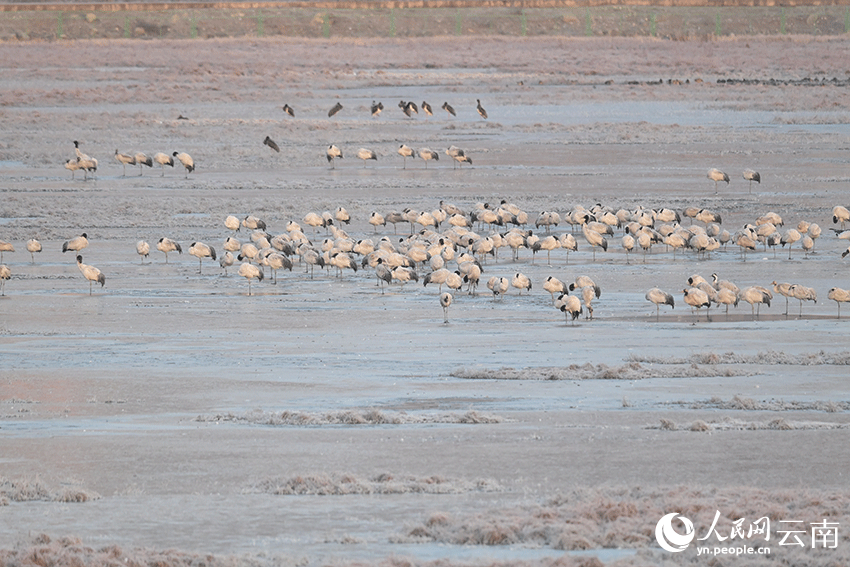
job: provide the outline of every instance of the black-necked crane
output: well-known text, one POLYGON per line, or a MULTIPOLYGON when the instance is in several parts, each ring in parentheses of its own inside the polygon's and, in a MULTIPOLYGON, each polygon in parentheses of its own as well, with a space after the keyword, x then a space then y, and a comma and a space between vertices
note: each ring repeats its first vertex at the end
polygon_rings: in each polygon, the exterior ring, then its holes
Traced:
POLYGON ((188 253, 199 259, 199 274, 202 273, 202 262, 203 258, 208 257, 212 260, 216 260, 216 253, 214 248, 202 242, 193 242, 190 246, 188 253))
POLYGON ((660 304, 670 305, 673 309, 675 305, 674 297, 670 294, 656 287, 651 289, 646 293, 645 298, 656 305, 657 314, 656 315, 656 320, 659 321, 660 311, 660 304))
POLYGON ((116 149, 114 154, 115 158, 118 162, 122 164, 123 168, 123 176, 126 176, 126 165, 135 165, 136 161, 134 157, 127 154, 121 153, 116 149))
POLYGON ((94 282, 100 283, 104 288, 106 279, 100 270, 93 266, 87 265, 82 263, 83 259, 81 255, 77 255, 76 259, 79 270, 90 283, 90 296, 92 293, 92 287, 94 282))
POLYGON ((76 158, 72 159, 69 159, 65 161, 64 167, 68 170, 72 172, 72 179, 76 178, 75 177, 75 172, 80 169, 80 167, 77 159, 76 158))
POLYGON ((451 271, 445 268, 439 268, 441 269, 435 270, 428 274, 423 278, 423 287, 426 287, 429 283, 433 283, 438 284, 438 293, 442 292, 441 291, 442 285, 446 283, 446 282, 451 271))
POLYGON ((418 108, 415 102, 411 101, 406 102, 402 101, 399 104, 400 107, 409 118, 413 113, 418 114, 418 108))
POLYGON ((809 300, 810 301, 817 302, 817 296, 816 291, 812 288, 797 284, 792 284, 789 290, 791 296, 799 300, 800 302, 800 309, 799 316, 802 317, 802 307, 803 301, 809 300))
POLYGON ((173 167, 174 165, 174 161, 173 157, 169 155, 162 152, 157 152, 153 158, 154 162, 160 165, 161 169, 161 177, 165 176, 164 175, 164 167, 167 165, 173 167))
POLYGON ((481 104, 481 103, 480 99, 477 99, 477 105, 476 109, 478 113, 483 119, 487 119, 488 115, 486 111, 481 104))
POLYGON ((75 148, 75 154, 78 159, 82 159, 84 160, 89 158, 89 156, 81 151, 79 148, 80 142, 74 139, 73 143, 75 148))
POLYGON ((775 212, 770 211, 759 217, 756 221, 756 225, 759 225, 767 223, 771 223, 778 227, 783 226, 784 222, 781 216, 775 212))
POLYGON ((533 252, 532 263, 534 263, 534 257, 539 250, 547 250, 547 264, 551 265, 551 251, 560 248, 561 246, 559 239, 552 235, 549 235, 533 243, 531 248, 533 252))
POLYGON ((653 238, 650 232, 644 231, 640 231, 637 236, 637 244, 641 247, 643 251, 643 255, 644 263, 646 263, 646 257, 647 253, 651 251, 651 247, 653 242, 653 238))
POLYGON ((384 108, 383 103, 379 102, 372 101, 371 108, 371 114, 374 118, 375 117, 379 116, 381 112, 384 108))
POLYGON ((186 171, 186 178, 188 178, 188 173, 195 171, 195 166, 193 158, 188 154, 184 152, 180 152, 174 151, 172 155, 183 165, 186 171))
POLYGON ((707 177, 711 180, 715 182, 715 193, 718 193, 718 182, 725 181, 728 185, 730 180, 728 175, 720 170, 715 168, 711 168, 708 172, 707 177))
POLYGON ((622 237, 621 242, 622 246, 625 251, 627 259, 627 264, 630 263, 629 259, 629 255, 634 249, 636 245, 636 239, 631 235, 627 231, 622 237))
POLYGON ((168 256, 167 256, 169 252, 177 251, 179 255, 182 254, 182 249, 179 243, 170 239, 166 237, 161 237, 157 244, 157 249, 165 254, 165 263, 168 264, 168 256))
POLYGON ((444 102, 441 107, 442 109, 446 110, 446 112, 452 116, 456 116, 456 114, 455 110, 448 102, 444 102))
POLYGON ((439 154, 435 151, 428 148, 421 148, 418 152, 419 157, 425 162, 425 166, 427 169, 427 164, 429 160, 439 160, 439 154))
POLYGON ((343 269, 350 269, 355 272, 357 271, 357 263, 349 256, 343 252, 335 252, 332 256, 331 254, 329 261, 330 265, 336 267, 338 271, 337 274, 337 278, 342 276, 343 269))
POLYGON ((140 176, 144 175, 143 174, 143 164, 149 167, 153 166, 153 159, 142 152, 138 152, 134 154, 134 159, 136 164, 139 165, 140 171, 140 176))
POLYGON ((793 228, 789 228, 782 236, 780 241, 783 248, 787 244, 789 248, 789 261, 791 258, 791 249, 793 244, 798 241, 801 240, 802 236, 800 232, 793 228))
POLYGON ((12 243, 0 240, 0 262, 4 261, 3 260, 3 252, 16 252, 12 243))
POLYGON ((579 275, 572 284, 569 285, 569 290, 572 291, 586 287, 590 287, 593 288, 596 298, 601 298, 601 288, 589 277, 585 275, 579 275))
POLYGON ((403 168, 406 169, 406 160, 408 156, 415 159, 416 155, 413 149, 405 144, 401 144, 401 145, 397 151, 399 155, 401 155, 404 159, 403 164, 403 168))
POLYGON ((698 310, 703 307, 706 307, 707 311, 706 319, 710 321, 708 312, 711 303, 707 294, 703 291, 697 288, 687 288, 683 290, 685 302, 694 309, 695 317, 696 322, 698 319, 698 310))
POLYGON ((568 233, 564 233, 559 237, 559 241, 560 247, 566 251, 566 256, 565 263, 568 263, 569 257, 569 252, 575 252, 578 250, 576 238, 573 235, 568 233))
POLYGON ((476 261, 467 261, 459 263, 459 270, 463 275, 463 280, 467 285, 467 293, 474 296, 477 292, 477 286, 480 281, 482 270, 481 265, 476 261))
POLYGON ((337 113, 343 109, 343 105, 341 103, 337 102, 328 112, 328 118, 332 117, 337 114, 337 113))
POLYGON ((581 300, 576 296, 565 294, 561 294, 554 302, 554 306, 559 310, 563 312, 567 321, 574 325, 576 320, 582 312, 581 300))
POLYGON ((728 320, 728 315, 729 305, 733 305, 737 306, 739 299, 738 293, 729 288, 722 288, 716 291, 713 301, 718 305, 722 304, 726 306, 725 311, 728 320))
POLYGON ((392 280, 399 281, 403 287, 407 282, 411 281, 418 282, 418 273, 412 268, 404 266, 397 266, 391 270, 391 276, 392 280))
MULTIPOLYGON (((11 278, 11 270, 4 264, 0 264, 0 295, 5 295, 5 282, 11 278)), ((840 307, 839 309, 839 317, 840 315, 840 307)))
POLYGON ((423 101, 421 107, 423 111, 426 115, 431 116, 433 115, 433 111, 431 105, 425 101, 423 101))
POLYGON ((272 150, 278 153, 280 153, 280 149, 277 143, 268 136, 267 135, 263 141, 263 144, 267 146, 272 150))
POLYGON ((569 291, 567 284, 552 276, 548 276, 543 285, 544 290, 550 293, 553 303, 555 302, 555 294, 564 295, 568 293, 569 291))
POLYGON ((745 169, 743 172, 743 178, 749 182, 749 192, 751 192, 752 182, 754 181, 760 184, 760 173, 752 169, 745 169))
POLYGON ((846 222, 850 221, 850 210, 844 206, 838 205, 833 208, 832 213, 833 223, 836 224, 841 223, 842 230, 844 230, 846 222))
POLYGON ((488 280, 487 286, 493 294, 495 302, 497 297, 502 296, 502 298, 509 288, 510 283, 507 278, 494 276, 488 280))
POLYGON ((251 286, 251 279, 258 279, 258 281, 262 281, 264 277, 263 271, 255 265, 247 262, 240 264, 238 275, 239 275, 248 279, 249 287, 249 296, 252 295, 251 286))
POLYGON ((384 258, 378 257, 376 261, 375 270, 375 274, 377 279, 377 283, 381 288, 381 293, 384 294, 384 283, 391 285, 393 277, 392 271, 382 259, 384 258))
MULTIPOLYGON (((73 238, 63 243, 62 252, 64 253, 68 251, 78 252, 87 247, 88 243, 87 234, 83 232, 81 235, 73 238)), ((2 254, 0 254, 0 261, 2 261, 2 254)))
POLYGON ((224 224, 226 228, 235 232, 239 231, 241 227, 241 222, 236 216, 230 215, 225 218, 224 224))
POLYGON ((285 113, 291 117, 295 118, 295 112, 293 108, 287 103, 286 102, 282 108, 282 109, 285 113))
POLYGON ((339 222, 345 224, 350 224, 350 215, 344 207, 338 206, 334 213, 334 219, 339 222))
POLYGON ((801 243, 801 247, 807 257, 814 247, 814 240, 807 234, 803 234, 800 243, 801 243))
POLYGON ((608 244, 606 239, 598 232, 587 227, 587 225, 582 225, 582 232, 586 240, 591 246, 593 254, 593 261, 595 261, 595 251, 596 247, 600 247, 606 252, 608 244))
POLYGON ((450 272, 447 277, 445 283, 448 288, 457 292, 461 290, 464 283, 464 279, 458 270, 454 272, 450 272))
MULTIPOLYGON (((93 173, 97 171, 98 161, 94 158, 87 156, 84 158, 76 157, 76 169, 79 170, 80 169, 84 171, 84 180, 87 180, 89 172, 93 173)), ((68 168, 67 161, 66 163, 66 168, 68 168)), ((72 178, 73 176, 73 170, 72 171, 72 178)))
POLYGON ((370 216, 369 220, 369 224, 371 224, 374 228, 377 234, 377 226, 386 226, 386 220, 383 215, 373 211, 370 216))
POLYGON ((453 168, 457 168, 457 164, 467 163, 472 165, 472 159, 466 155, 465 150, 464 150, 453 145, 446 149, 446 154, 454 160, 453 168))
POLYGON ((334 170, 335 168, 335 159, 343 159, 344 157, 340 149, 336 145, 330 144, 326 150, 326 155, 327 161, 331 163, 334 170))
POLYGON ((837 287, 832 287, 828 293, 828 299, 836 301, 838 308, 838 319, 840 319, 840 306, 841 302, 850 302, 850 291, 837 287))
POLYGON ((257 260, 258 256, 260 252, 259 248, 252 242, 246 242, 241 245, 238 256, 237 255, 237 260, 241 261, 246 258, 250 261, 257 260))
POLYGON ((764 302, 769 308, 772 297, 768 291, 758 286, 752 286, 744 289, 739 293, 739 301, 744 301, 751 304, 753 319, 757 316, 756 309, 756 305, 760 306, 764 302))
POLYGON ((587 310, 586 319, 592 320, 594 311, 592 305, 594 297, 599 298, 598 290, 595 286, 587 285, 588 286, 581 287, 579 291, 582 300, 587 310))
POLYGON ((747 231, 740 231, 733 236, 735 244, 739 246, 741 250, 743 260, 746 261, 746 251, 748 250, 755 251, 757 242, 753 232, 747 231))
POLYGON ((740 291, 739 287, 732 282, 727 280, 721 280, 717 273, 713 273, 711 277, 712 277, 712 284, 715 290, 719 291, 722 289, 728 289, 737 295, 740 291))
POLYGON ((150 247, 149 243, 143 240, 141 240, 136 243, 136 253, 140 256, 140 260, 143 265, 144 259, 148 257, 150 252, 150 247))
POLYGON ((31 253, 32 264, 34 262, 34 253, 40 253, 42 250, 42 246, 40 242, 36 238, 32 238, 26 242, 26 247, 27 251, 31 253))
POLYGON ((228 267, 232 266, 236 260, 231 250, 227 250, 224 254, 222 254, 219 260, 219 264, 224 271, 226 277, 228 267))
POLYGON ((268 266, 272 272, 273 276, 273 284, 276 284, 276 275, 278 270, 287 269, 291 272, 293 267, 292 261, 286 256, 278 252, 274 252, 267 255, 263 260, 263 264, 268 266))
POLYGON ((307 271, 306 267, 309 267, 310 277, 313 280, 314 268, 317 264, 320 268, 324 268, 325 264, 324 257, 315 250, 316 249, 308 248, 301 252, 301 258, 305 264, 305 272, 307 271))
POLYGON ((444 313, 444 324, 448 324, 448 307, 452 304, 453 298, 452 294, 448 292, 444 292, 440 294, 439 301, 444 313))
POLYGON ((816 223, 811 223, 808 228, 807 234, 813 241, 813 248, 814 246, 814 242, 821 236, 822 232, 822 228, 816 223))
POLYGON ((705 223, 707 225, 711 223, 722 224, 722 218, 720 214, 710 210, 706 209, 700 209, 696 214, 694 218, 698 221, 705 223))
POLYGON ((519 290, 519 295, 521 295, 523 289, 530 291, 532 288, 532 283, 530 279, 524 274, 517 272, 513 277, 511 281, 511 285, 519 290))
POLYGON ((258 230, 265 231, 267 227, 266 223, 261 219, 253 215, 247 215, 241 222, 241 226, 242 226, 250 230, 258 230))

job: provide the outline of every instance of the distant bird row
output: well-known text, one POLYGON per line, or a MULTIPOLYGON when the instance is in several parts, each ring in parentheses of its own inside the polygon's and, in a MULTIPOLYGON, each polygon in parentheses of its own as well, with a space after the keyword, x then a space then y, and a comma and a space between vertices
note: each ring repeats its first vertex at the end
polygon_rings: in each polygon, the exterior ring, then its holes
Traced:
MULTIPOLYGON (((126 165, 139 165, 140 177, 143 173, 143 166, 152 167, 154 163, 161 166, 161 176, 164 176, 164 169, 166 165, 173 167, 175 157, 184 166, 187 175, 195 169, 193 158, 188 153, 174 151, 171 156, 161 152, 156 153, 152 158, 141 152, 130 154, 120 153, 116 148, 114 158, 123 166, 123 175, 126 176, 126 165)), ((65 168, 71 171, 73 180, 76 171, 83 170, 87 180, 88 173, 97 172, 98 160, 87 155, 79 149, 80 142, 75 140, 74 142, 76 157, 65 161, 65 168)))
MULTIPOLYGON (((718 194, 718 182, 725 181, 728 185, 730 181, 728 174, 716 168, 711 168, 708 172, 707 177, 711 180, 715 182, 715 193, 718 194)), ((760 184, 760 175, 757 171, 750 169, 745 169, 742 174, 744 179, 749 181, 749 192, 751 192, 752 186, 752 182, 754 181, 760 184)))
MULTIPOLYGON (((774 293, 782 295, 786 298, 786 309, 784 315, 788 317, 788 298, 794 298, 800 301, 799 317, 802 316, 803 301, 817 302, 817 292, 812 288, 797 284, 772 282, 773 292, 763 286, 752 286, 741 289, 732 282, 721 280, 715 272, 712 276, 713 283, 709 283, 702 276, 695 274, 687 279, 688 288, 683 289, 685 303, 692 307, 697 315, 700 308, 706 307, 706 320, 710 321, 709 310, 712 303, 725 306, 727 317, 730 304, 736 306, 742 301, 750 303, 754 320, 759 315, 761 303, 770 306, 774 293)), ((658 318, 659 305, 669 305, 674 308, 675 302, 672 295, 656 287, 646 293, 646 299, 656 305, 658 318)), ((838 308, 838 318, 840 318, 840 303, 850 301, 850 292, 836 286, 828 290, 827 299, 836 301, 838 308)))
MULTIPOLYGON (((396 152, 404 158, 404 162, 403 168, 406 169, 406 159, 419 157, 425 162, 425 168, 430 160, 439 161, 439 153, 429 148, 422 147, 417 151, 403 143, 396 152)), ((454 160, 453 165, 466 163, 472 165, 472 159, 466 154, 465 150, 452 145, 444 152, 454 160)), ((335 164, 337 159, 344 159, 344 155, 339 147, 335 145, 329 145, 326 150, 326 158, 335 170, 335 164)), ((357 150, 356 156, 364 162, 364 168, 367 160, 373 160, 377 161, 378 157, 376 152, 366 148, 361 148, 357 150)), ((267 137, 265 143, 268 145, 269 138, 267 137)))
MULTIPOLYGON (((401 100, 397 105, 407 117, 411 117, 415 114, 419 114, 419 107, 415 102, 401 100)), ((371 116, 379 116, 384 109, 384 105, 380 102, 371 101, 370 110, 371 116)), ((338 114, 345 107, 338 101, 327 113, 329 118, 338 114)), ((484 119, 488 118, 487 112, 482 105, 479 98, 477 102, 476 110, 480 117, 484 119)), ((430 104, 423 100, 421 106, 422 112, 428 116, 433 116, 433 110, 430 104)), ((448 102, 444 102, 441 107, 444 110, 451 116, 456 116, 456 111, 448 102)), ((282 108, 283 112, 291 117, 295 118, 295 109, 287 103, 282 108)))

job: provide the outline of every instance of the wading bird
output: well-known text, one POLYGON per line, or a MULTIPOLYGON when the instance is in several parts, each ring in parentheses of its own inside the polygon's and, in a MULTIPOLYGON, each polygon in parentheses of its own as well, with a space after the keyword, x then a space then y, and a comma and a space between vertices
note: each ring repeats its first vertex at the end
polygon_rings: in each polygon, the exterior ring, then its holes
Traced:
POLYGON ((711 180, 715 182, 715 193, 719 192, 718 191, 718 181, 725 181, 728 185, 730 180, 728 175, 720 170, 715 168, 711 168, 708 172, 707 177, 711 180))
POLYGON ((81 255, 77 255, 76 259, 79 270, 90 283, 90 295, 92 295, 92 287, 94 282, 100 283, 104 288, 106 279, 99 269, 93 266, 87 265, 82 263, 83 259, 81 255))

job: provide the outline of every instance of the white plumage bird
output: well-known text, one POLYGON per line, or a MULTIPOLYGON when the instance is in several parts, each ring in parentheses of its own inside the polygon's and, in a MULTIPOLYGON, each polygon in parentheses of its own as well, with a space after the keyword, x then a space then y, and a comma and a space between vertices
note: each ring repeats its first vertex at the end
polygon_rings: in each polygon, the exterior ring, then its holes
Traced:
POLYGON ((98 268, 81 263, 83 259, 81 255, 77 255, 76 259, 79 270, 90 283, 90 295, 92 295, 92 287, 94 282, 100 283, 104 288, 106 279, 104 275, 98 268))
POLYGON ((239 275, 248 279, 249 287, 249 296, 252 295, 251 286, 251 279, 257 279, 261 282, 264 278, 263 272, 256 265, 246 262, 242 263, 238 271, 239 275))
POLYGON ((175 151, 172 155, 183 165, 186 170, 186 178, 188 178, 188 173, 195 171, 195 166, 193 158, 188 154, 184 152, 179 152, 175 151))

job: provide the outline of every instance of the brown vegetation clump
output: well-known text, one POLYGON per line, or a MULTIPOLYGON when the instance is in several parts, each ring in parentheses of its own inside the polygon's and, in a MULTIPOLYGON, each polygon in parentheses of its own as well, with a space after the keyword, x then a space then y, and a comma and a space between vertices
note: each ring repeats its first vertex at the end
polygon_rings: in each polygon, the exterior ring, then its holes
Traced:
POLYGON ((8 505, 10 501, 18 502, 39 501, 46 501, 72 503, 80 503, 101 498, 98 493, 75 486, 65 486, 59 490, 51 489, 39 476, 25 478, 9 479, 0 476, 0 505, 8 505))
POLYGON ((271 478, 262 480, 254 485, 253 491, 277 495, 310 495, 399 494, 421 493, 428 494, 456 494, 468 492, 500 492, 504 490, 498 482, 492 479, 478 479, 468 480, 448 478, 435 475, 428 477, 396 476, 388 473, 379 474, 370 479, 364 479, 348 473, 317 473, 286 478, 271 478))
POLYGON ((500 423, 504 421, 502 417, 470 410, 464 413, 451 412, 432 414, 412 414, 405 412, 396 412, 373 409, 365 410, 345 410, 329 412, 307 412, 287 410, 279 413, 256 410, 243 414, 218 414, 211 416, 197 416, 194 421, 203 422, 222 422, 241 423, 253 425, 286 426, 360 425, 400 425, 437 423, 458 424, 481 424, 500 423))

